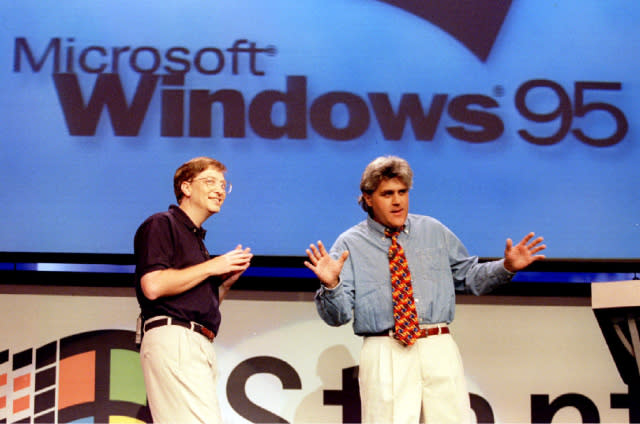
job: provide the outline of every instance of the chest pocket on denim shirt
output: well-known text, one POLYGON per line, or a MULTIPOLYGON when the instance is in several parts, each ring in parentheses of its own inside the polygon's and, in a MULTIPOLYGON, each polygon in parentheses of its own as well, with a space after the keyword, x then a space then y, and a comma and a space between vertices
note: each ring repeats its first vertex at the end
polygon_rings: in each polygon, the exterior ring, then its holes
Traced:
POLYGON ((448 261, 448 256, 445 248, 435 248, 426 248, 416 252, 408 259, 413 281, 417 284, 436 284, 452 280, 450 267, 448 261))

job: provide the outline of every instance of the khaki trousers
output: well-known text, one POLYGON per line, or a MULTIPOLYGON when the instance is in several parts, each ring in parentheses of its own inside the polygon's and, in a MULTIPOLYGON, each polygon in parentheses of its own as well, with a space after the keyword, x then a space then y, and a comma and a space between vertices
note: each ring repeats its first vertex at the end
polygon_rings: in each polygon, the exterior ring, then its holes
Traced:
POLYGON ((143 337, 140 355, 150 410, 155 423, 204 423, 209 424, 222 422, 217 393, 217 365, 213 344, 200 334, 183 327, 171 325, 150 329, 143 337))
POLYGON ((429 424, 470 423, 471 414, 469 395, 467 390, 461 358, 458 348, 450 334, 443 334, 420 339, 413 346, 407 347, 389 336, 365 337, 361 353, 359 372, 359 378, 363 423, 391 423, 396 424, 425 422, 429 424))

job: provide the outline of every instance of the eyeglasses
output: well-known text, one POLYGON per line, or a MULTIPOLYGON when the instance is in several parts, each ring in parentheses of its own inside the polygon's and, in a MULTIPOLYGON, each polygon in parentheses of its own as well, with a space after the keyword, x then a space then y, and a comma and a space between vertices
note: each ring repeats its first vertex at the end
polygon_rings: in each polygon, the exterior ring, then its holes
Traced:
POLYGON ((224 180, 218 180, 214 178, 207 177, 205 178, 198 178, 191 181, 193 182, 202 181, 206 185, 207 189, 218 189, 222 191, 226 194, 231 193, 232 189, 232 185, 224 180))

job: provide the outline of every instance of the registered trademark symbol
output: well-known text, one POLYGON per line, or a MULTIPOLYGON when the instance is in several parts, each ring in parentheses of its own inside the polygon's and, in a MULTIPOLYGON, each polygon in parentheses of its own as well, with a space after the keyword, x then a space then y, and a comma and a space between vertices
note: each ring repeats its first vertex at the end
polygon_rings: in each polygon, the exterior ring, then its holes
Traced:
POLYGON ((496 97, 500 97, 504 96, 505 92, 505 90, 504 86, 500 85, 496 85, 493 90, 493 92, 496 97))

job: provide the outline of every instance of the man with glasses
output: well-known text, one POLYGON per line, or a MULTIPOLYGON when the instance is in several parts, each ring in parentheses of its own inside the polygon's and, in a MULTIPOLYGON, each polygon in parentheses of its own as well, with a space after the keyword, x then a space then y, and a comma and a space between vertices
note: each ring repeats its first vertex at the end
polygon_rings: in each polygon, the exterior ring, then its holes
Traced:
POLYGON ((409 191, 412 185, 412 170, 404 159, 391 156, 377 158, 366 167, 361 179, 359 203, 368 215, 367 219, 342 233, 328 253, 321 242, 306 249, 309 260, 305 262, 322 283, 314 298, 322 320, 335 327, 353 320, 354 333, 364 337, 360 358, 359 379, 363 423, 470 423, 470 403, 459 353, 448 327, 454 316, 455 290, 482 294, 510 281, 515 272, 544 257, 536 254, 545 248, 540 237, 533 239, 534 233, 529 233, 517 245, 507 238, 503 259, 479 264, 477 256, 470 256, 460 240, 445 226, 431 217, 409 213, 409 191))
POLYGON ((139 227, 134 238, 136 293, 141 309, 141 330, 143 335, 140 353, 149 405, 154 422, 173 423, 199 422, 204 423, 217 423, 222 421, 217 396, 217 364, 212 342, 217 334, 221 319, 219 307, 227 292, 249 266, 252 255, 249 248, 241 245, 222 255, 211 258, 204 244, 205 230, 200 226, 212 215, 218 213, 232 187, 225 179, 226 166, 214 159, 199 156, 181 165, 174 174, 174 191, 178 205, 171 205, 168 211, 154 214, 139 227))

